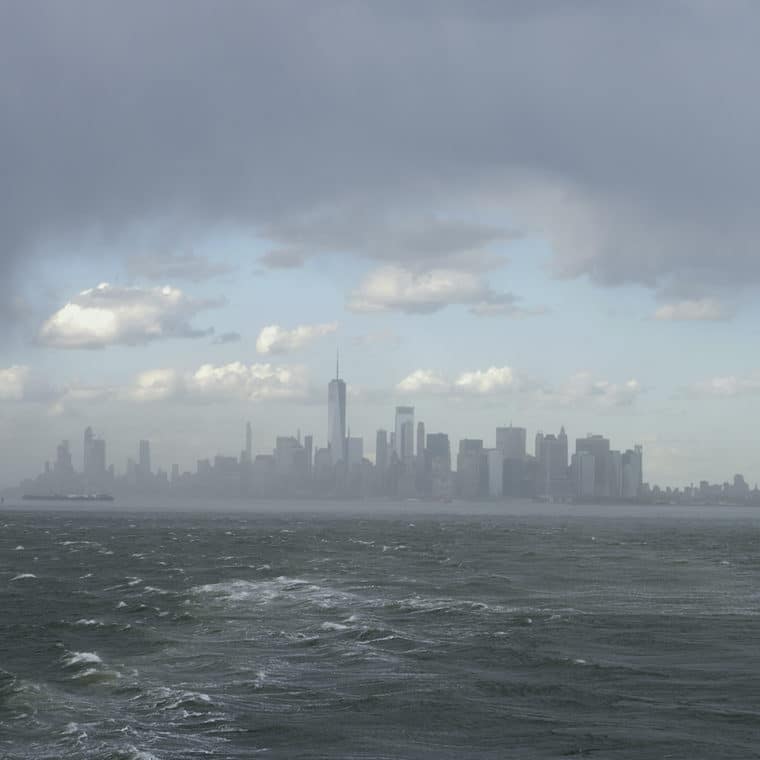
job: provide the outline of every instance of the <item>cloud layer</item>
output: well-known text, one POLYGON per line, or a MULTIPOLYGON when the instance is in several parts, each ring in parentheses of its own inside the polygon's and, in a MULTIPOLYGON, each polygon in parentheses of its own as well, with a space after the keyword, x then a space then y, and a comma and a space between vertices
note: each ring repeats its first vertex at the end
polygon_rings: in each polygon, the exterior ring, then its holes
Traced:
POLYGON ((701 299, 687 299, 672 303, 664 304, 656 310, 654 315, 655 319, 663 321, 718 321, 727 318, 727 313, 719 301, 713 298, 703 298, 701 299))
POLYGON ((509 293, 499 293, 492 290, 479 275, 460 270, 439 269, 417 272, 397 266, 386 266, 371 272, 351 295, 347 307, 353 312, 366 312, 398 311, 413 314, 432 313, 452 304, 467 304, 474 314, 502 313, 518 313, 515 296, 509 293))
POLYGON ((180 290, 169 286, 157 288, 120 287, 101 282, 97 287, 82 291, 47 319, 40 329, 38 338, 41 344, 49 347, 69 349, 88 348, 103 348, 110 345, 137 345, 173 337, 195 338, 210 334, 211 330, 196 329, 189 321, 200 311, 218 305, 218 301, 201 301, 190 298, 180 290))
POLYGON ((289 330, 278 325, 268 325, 261 329, 256 342, 256 350, 262 354, 285 354, 302 348, 317 339, 336 332, 338 326, 336 322, 310 325, 301 325, 289 330))
POLYGON ((579 372, 554 389, 508 366, 498 367, 493 366, 483 370, 470 370, 461 373, 451 380, 432 369, 418 369, 408 375, 396 385, 396 391, 410 396, 428 394, 461 397, 473 396, 482 398, 514 393, 527 393, 535 403, 567 406, 588 404, 602 408, 626 407, 634 404, 644 390, 636 378, 620 383, 598 378, 589 372, 579 372))
POLYGON ((0 101, 3 105, 3 171, 0 177, 0 281, 11 293, 34 251, 53 252, 91 232, 109 241, 155 225, 181 238, 231 225, 252 230, 286 255, 271 255, 269 265, 293 266, 318 251, 346 252, 401 265, 480 272, 493 264, 493 248, 510 239, 514 227, 552 242, 554 273, 569 277, 587 275, 600 284, 635 282, 660 290, 702 291, 706 294, 760 283, 758 200, 760 105, 750 96, 760 56, 754 33, 760 21, 760 6, 738 0, 619 6, 573 0, 543 3, 473 3, 281 2, 272 4, 183 2, 102 4, 74 0, 68 3, 4 3, 0 9, 0 101))
POLYGON ((254 402, 304 399, 308 396, 309 388, 305 370, 301 367, 289 367, 275 366, 267 363, 246 365, 240 361, 221 365, 205 364, 193 372, 183 373, 173 369, 154 369, 139 374, 134 384, 124 395, 128 399, 141 402, 180 400, 195 402, 254 402))

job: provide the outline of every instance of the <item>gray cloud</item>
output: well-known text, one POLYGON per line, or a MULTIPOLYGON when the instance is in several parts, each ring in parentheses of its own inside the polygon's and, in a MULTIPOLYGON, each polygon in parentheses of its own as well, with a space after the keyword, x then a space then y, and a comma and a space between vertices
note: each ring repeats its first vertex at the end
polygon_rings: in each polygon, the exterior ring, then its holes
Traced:
POLYGON ((222 225, 242 225, 285 249, 347 251, 386 261, 483 270, 499 263, 491 248, 515 235, 509 228, 483 219, 507 217, 527 233, 545 236, 554 247, 553 272, 566 278, 587 275, 600 284, 636 283, 676 291, 680 282, 698 283, 707 295, 760 281, 758 199, 760 103, 751 96, 760 55, 756 40, 760 6, 746 2, 645 4, 456 2, 257 3, 235 2, 96 3, 73 0, 65 4, 10 2, 0 5, 0 279, 4 296, 18 288, 35 251, 53 258, 82 233, 123 236, 135 225, 173 225, 189 236, 222 225))
POLYGON ((259 258, 259 262, 268 269, 293 269, 302 267, 307 259, 307 254, 303 251, 296 248, 280 248, 268 252, 259 258))
POLYGON ((165 253, 163 254, 143 254, 130 256, 127 260, 127 271, 133 277, 142 278, 162 283, 180 281, 203 282, 231 271, 231 267, 225 264, 211 261, 205 257, 193 254, 185 254, 165 253))
POLYGON ((238 342, 243 338, 238 332, 230 331, 232 332, 226 332, 215 336, 212 343, 216 345, 223 345, 238 342))

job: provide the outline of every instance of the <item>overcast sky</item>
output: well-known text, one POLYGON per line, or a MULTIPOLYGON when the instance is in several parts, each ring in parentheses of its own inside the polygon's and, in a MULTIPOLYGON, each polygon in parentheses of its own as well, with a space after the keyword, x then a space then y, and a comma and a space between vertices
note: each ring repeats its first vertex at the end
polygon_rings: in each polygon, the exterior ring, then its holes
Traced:
POLYGON ((666 483, 728 479, 741 470, 753 484, 760 476, 755 424, 760 408, 758 207, 760 200, 759 4, 740 0, 613 3, 573 0, 475 2, 103 2, 5 0, 0 9, 0 486, 37 472, 60 438, 70 438, 79 465, 82 429, 89 424, 108 439, 109 457, 120 471, 142 437, 153 441, 154 461, 164 466, 241 450, 246 419, 254 425, 254 449, 267 451, 276 433, 312 432, 320 445, 326 437, 326 384, 334 372, 336 348, 349 389, 349 425, 372 455, 376 427, 392 427, 394 404, 413 404, 430 431, 494 440, 494 426, 508 422, 555 433, 563 423, 572 439, 593 431, 609 434, 616 449, 644 444, 647 480, 666 483))

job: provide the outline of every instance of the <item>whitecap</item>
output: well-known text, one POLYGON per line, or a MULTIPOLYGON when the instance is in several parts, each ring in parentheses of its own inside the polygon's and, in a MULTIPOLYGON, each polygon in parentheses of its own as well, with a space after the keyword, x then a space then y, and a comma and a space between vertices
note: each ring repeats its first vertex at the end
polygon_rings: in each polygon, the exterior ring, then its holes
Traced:
POLYGON ((64 665, 67 667, 86 664, 99 664, 103 662, 96 652, 71 652, 68 657, 64 658, 64 665))
POLYGON ((30 573, 20 573, 9 580, 14 581, 28 579, 36 579, 37 575, 30 573))
POLYGON ((118 610, 119 609, 126 608, 127 606, 126 601, 125 603, 122 599, 116 606, 118 610))
POLYGON ((18 545, 15 547, 15 551, 22 551, 24 550, 24 546, 22 545, 18 545))
POLYGON ((76 621, 75 625, 82 626, 92 627, 93 626, 101 626, 103 622, 93 619, 85 619, 83 618, 76 621))
POLYGON ((323 630, 340 631, 348 630, 349 626, 342 624, 330 621, 322 623, 321 627, 323 630))
POLYGON ((129 745, 126 750, 130 754, 127 756, 127 760, 159 760, 159 758, 151 753, 146 751, 139 750, 135 747, 133 745, 129 745))

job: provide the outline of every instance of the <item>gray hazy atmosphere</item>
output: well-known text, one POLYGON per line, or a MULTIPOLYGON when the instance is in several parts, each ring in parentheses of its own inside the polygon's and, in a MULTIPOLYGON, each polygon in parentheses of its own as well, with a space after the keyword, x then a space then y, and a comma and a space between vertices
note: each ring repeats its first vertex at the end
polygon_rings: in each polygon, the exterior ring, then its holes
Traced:
POLYGON ((537 431, 557 436, 563 425, 572 444, 592 432, 609 438, 612 451, 644 450, 645 483, 684 488, 705 481, 723 489, 759 480, 752 421, 758 413, 760 370, 753 351, 758 322, 757 198, 759 107, 752 95, 757 64, 757 5, 745 2, 610 5, 590 2, 282 3, 9 2, 0 8, 0 487, 38 476, 62 440, 70 440, 74 466, 82 472, 84 428, 107 441, 107 465, 124 478, 142 440, 150 440, 153 470, 195 472, 199 460, 240 456, 246 420, 253 424, 252 456, 270 456, 280 437, 313 436, 314 452, 330 445, 325 395, 339 347, 348 389, 346 434, 362 439, 362 457, 375 464, 377 429, 395 432, 394 408, 411 405, 429 433, 448 434, 454 471, 461 440, 482 440, 485 449, 495 448, 494 430, 510 424, 528 429, 528 456, 537 431))
POLYGON ((592 0, 271 0, 0 0, 0 756, 5 760, 243 760, 438 760, 585 757, 613 760, 740 760, 759 756, 760 460, 758 456, 760 293, 760 100, 760 4, 743 0, 603 3, 592 0))

